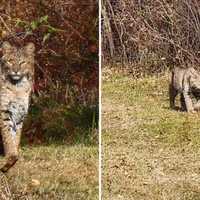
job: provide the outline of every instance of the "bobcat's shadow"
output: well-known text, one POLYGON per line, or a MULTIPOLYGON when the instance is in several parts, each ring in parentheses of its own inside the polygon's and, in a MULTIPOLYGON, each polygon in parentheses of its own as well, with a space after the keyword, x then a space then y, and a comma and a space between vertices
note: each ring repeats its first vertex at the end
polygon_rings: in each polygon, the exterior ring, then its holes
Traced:
POLYGON ((185 110, 178 106, 173 107, 175 108, 171 108, 168 106, 164 106, 162 107, 166 110, 169 110, 181 112, 185 112, 185 110))

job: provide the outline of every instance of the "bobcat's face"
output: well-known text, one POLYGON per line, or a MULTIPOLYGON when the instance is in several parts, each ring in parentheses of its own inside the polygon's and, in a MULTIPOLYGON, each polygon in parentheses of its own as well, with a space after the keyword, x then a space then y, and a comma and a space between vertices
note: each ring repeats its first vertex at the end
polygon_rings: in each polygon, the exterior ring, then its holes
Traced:
POLYGON ((197 76, 192 76, 190 80, 190 82, 193 88, 194 86, 196 89, 200 89, 200 77, 196 75, 197 76))
POLYGON ((195 95, 196 96, 200 97, 200 76, 198 75, 192 75, 190 79, 190 83, 191 87, 192 90, 195 95))
POLYGON ((2 48, 3 55, 2 60, 3 61, 2 70, 3 75, 5 76, 7 80, 10 80, 10 82, 14 83, 18 82, 24 78, 24 77, 28 79, 32 77, 33 73, 34 65, 34 53, 35 47, 33 43, 30 43, 28 44, 24 47, 20 49, 18 49, 15 47, 10 45, 10 43, 6 42, 4 42, 2 48))

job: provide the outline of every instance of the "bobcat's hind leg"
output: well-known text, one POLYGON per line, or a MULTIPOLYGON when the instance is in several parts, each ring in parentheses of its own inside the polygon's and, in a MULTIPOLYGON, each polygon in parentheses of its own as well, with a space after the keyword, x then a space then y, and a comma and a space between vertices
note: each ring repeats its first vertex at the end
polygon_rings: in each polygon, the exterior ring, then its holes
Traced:
POLYGON ((181 109, 182 111, 186 111, 186 105, 185 100, 183 94, 181 94, 180 97, 181 109))
POLYGON ((170 108, 175 109, 175 99, 178 93, 178 91, 174 88, 172 84, 170 84, 169 87, 169 96, 170 104, 170 108))

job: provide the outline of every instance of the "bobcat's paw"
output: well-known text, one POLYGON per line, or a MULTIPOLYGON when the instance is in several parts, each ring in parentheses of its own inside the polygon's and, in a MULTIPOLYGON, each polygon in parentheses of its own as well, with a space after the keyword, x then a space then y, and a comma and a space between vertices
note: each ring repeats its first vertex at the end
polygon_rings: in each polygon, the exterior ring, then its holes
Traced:
POLYGON ((197 111, 196 110, 193 110, 189 111, 189 113, 197 113, 197 111))

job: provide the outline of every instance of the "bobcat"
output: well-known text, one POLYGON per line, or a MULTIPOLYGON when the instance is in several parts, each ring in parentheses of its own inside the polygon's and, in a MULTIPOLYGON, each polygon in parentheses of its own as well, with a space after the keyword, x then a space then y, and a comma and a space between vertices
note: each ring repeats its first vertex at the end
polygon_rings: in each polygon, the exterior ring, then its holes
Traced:
POLYGON ((170 108, 175 108, 175 99, 178 93, 180 93, 180 99, 182 110, 186 110, 188 112, 195 112, 195 110, 198 110, 199 105, 193 103, 192 98, 193 96, 197 101, 200 96, 200 74, 193 68, 192 67, 185 69, 177 67, 176 66, 172 72, 172 75, 171 82, 169 86, 170 108))
POLYGON ((18 159, 19 155, 19 148, 21 133, 22 128, 24 119, 28 111, 29 105, 29 100, 32 88, 33 81, 34 75, 34 55, 35 47, 33 43, 28 44, 22 48, 17 48, 13 46, 8 42, 4 42, 2 45, 2 55, 0 66, 0 122, 1 134, 3 143, 3 147, 4 153, 6 157, 6 162, 1 169, 2 172, 6 172, 15 164, 18 159))

